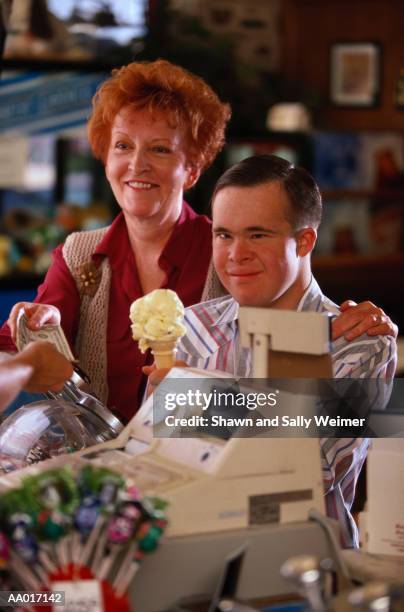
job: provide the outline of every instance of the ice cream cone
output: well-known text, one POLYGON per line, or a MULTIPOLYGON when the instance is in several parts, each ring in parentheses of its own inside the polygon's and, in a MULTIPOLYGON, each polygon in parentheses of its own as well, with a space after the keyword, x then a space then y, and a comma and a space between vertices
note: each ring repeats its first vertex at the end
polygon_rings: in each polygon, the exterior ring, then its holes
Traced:
POLYGON ((154 341, 150 342, 150 346, 155 362, 157 368, 172 368, 175 364, 175 355, 176 357, 178 339, 172 339, 167 341, 154 341))
POLYGON ((185 336, 186 328, 183 323, 184 313, 184 306, 175 292, 169 289, 157 289, 132 302, 130 309, 130 314, 132 337, 138 344, 140 350, 143 354, 151 347, 158 368, 171 368, 175 363, 176 346, 181 337, 185 336))

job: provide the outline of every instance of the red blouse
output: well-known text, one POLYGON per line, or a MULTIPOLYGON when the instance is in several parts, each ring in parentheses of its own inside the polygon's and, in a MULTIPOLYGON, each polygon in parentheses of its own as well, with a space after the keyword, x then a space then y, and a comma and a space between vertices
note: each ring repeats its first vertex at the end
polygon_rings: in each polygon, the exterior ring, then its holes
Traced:
MULTIPOLYGON (((94 263, 107 256, 112 270, 107 333, 107 369, 109 393, 107 405, 124 421, 129 420, 137 410, 144 390, 145 378, 141 371, 142 366, 152 361, 150 355, 142 355, 131 336, 129 310, 133 301, 143 295, 123 214, 121 212, 116 218, 93 254, 94 263)), ((206 217, 197 214, 184 202, 181 215, 159 259, 159 265, 166 274, 166 279, 161 287, 175 290, 185 306, 199 303, 211 257, 211 221, 206 217)), ((67 338, 72 347, 77 332, 80 312, 80 299, 76 284, 65 263, 61 245, 54 250, 52 263, 34 301, 56 306, 62 314, 61 323, 67 338)), ((0 350, 15 350, 8 327, 5 323, 0 331, 0 350)))

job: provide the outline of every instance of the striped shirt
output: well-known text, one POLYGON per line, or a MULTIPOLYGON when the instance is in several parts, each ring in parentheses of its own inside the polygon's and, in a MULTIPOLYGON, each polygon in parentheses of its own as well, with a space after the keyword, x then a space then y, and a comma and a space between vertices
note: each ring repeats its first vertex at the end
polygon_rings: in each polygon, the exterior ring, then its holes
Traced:
MULTIPOLYGON (((238 377, 247 377, 251 375, 251 355, 249 349, 240 346, 237 320, 239 305, 230 295, 192 306, 186 309, 185 320, 187 332, 180 342, 177 358, 183 360, 190 366, 208 370, 220 370, 238 377)), ((369 441, 364 438, 321 438, 320 443, 326 510, 329 516, 338 520, 341 528, 341 534, 343 545, 357 547, 359 543, 357 527, 350 512, 354 497, 356 483, 366 456, 369 441)), ((370 337, 365 334, 350 343, 341 337, 332 343, 331 350, 334 377, 367 378, 381 378, 392 377, 396 364, 396 345, 394 339, 389 336, 380 336, 370 337)), ((323 295, 316 281, 313 277, 311 283, 299 302, 297 311, 311 311, 336 315, 340 312, 338 306, 323 295)))

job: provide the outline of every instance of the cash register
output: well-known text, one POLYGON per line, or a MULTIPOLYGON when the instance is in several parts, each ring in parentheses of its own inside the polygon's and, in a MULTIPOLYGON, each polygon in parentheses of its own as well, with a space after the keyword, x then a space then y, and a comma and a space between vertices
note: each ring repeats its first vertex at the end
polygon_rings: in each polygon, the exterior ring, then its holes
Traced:
MULTIPOLYGON (((251 600, 290 592, 290 585, 280 576, 279 568, 286 559, 297 554, 310 553, 322 558, 334 556, 328 535, 319 524, 308 519, 311 508, 324 513, 322 477, 318 439, 306 437, 294 438, 280 438, 265 434, 246 437, 234 435, 227 439, 213 436, 185 437, 170 436, 157 438, 153 435, 153 423, 160 435, 157 421, 162 419, 161 409, 154 407, 152 395, 116 440, 84 451, 81 456, 102 465, 110 465, 133 477, 142 492, 159 495, 168 501, 169 526, 164 544, 154 555, 146 559, 131 588, 132 598, 137 610, 156 611, 172 607, 179 598, 201 593, 207 596, 212 595, 226 560, 241 547, 245 548, 245 556, 237 591, 237 597, 251 600)), ((256 376, 264 376, 266 371, 278 377, 299 376, 331 376, 331 361, 329 353, 330 322, 327 316, 315 313, 275 312, 258 309, 241 309, 241 339, 252 348, 256 376)), ((224 380, 232 377, 221 372, 207 372, 190 368, 172 368, 166 380, 173 385, 199 382, 201 388, 216 379, 224 380)), ((179 407, 177 413, 184 415, 187 407, 179 407)))

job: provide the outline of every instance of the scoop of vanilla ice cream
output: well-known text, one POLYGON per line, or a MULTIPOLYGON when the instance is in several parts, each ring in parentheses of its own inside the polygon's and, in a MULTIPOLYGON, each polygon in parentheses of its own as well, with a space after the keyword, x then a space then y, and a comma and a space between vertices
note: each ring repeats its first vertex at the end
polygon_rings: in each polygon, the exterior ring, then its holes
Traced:
POLYGON ((143 353, 150 347, 150 343, 157 340, 162 341, 176 340, 185 334, 186 329, 182 323, 184 315, 184 307, 182 303, 175 292, 169 289, 156 289, 143 297, 136 300, 132 303, 130 310, 130 319, 132 323, 131 327, 133 339, 139 341, 139 348, 143 353))

